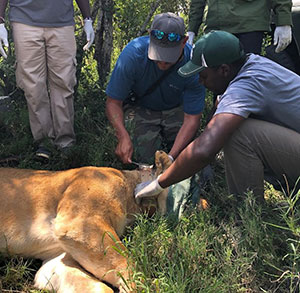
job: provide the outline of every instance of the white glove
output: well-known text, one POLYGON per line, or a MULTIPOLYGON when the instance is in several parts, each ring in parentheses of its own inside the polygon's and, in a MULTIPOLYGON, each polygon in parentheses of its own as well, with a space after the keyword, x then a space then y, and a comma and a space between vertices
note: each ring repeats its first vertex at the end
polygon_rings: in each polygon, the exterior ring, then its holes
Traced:
POLYGON ((282 51, 291 43, 292 37, 291 26, 287 25, 283 25, 285 26, 277 26, 274 33, 274 45, 277 45, 275 52, 278 53, 282 51))
POLYGON ((0 51, 1 55, 5 58, 7 58, 7 54, 6 54, 4 49, 2 45, 2 42, 6 48, 7 47, 9 46, 8 41, 8 36, 7 31, 3 22, 2 24, 1 22, 0 27, 0 51))
POLYGON ((156 180, 143 182, 137 185, 135 189, 135 199, 138 204, 139 204, 142 198, 147 197, 151 197, 157 195, 165 189, 163 188, 159 185, 158 180, 161 175, 160 175, 155 179, 156 180))
POLYGON ((168 156, 173 164, 174 161, 174 158, 170 155, 168 153, 168 156))
POLYGON ((187 40, 188 44, 190 44, 192 46, 193 46, 193 42, 195 35, 195 33, 191 31, 189 31, 187 32, 189 39, 188 37, 188 42, 187 40))
POLYGON ((89 18, 85 19, 84 20, 84 30, 86 34, 87 42, 87 43, 83 48, 83 50, 88 50, 94 41, 94 38, 95 36, 92 24, 92 20, 89 18))

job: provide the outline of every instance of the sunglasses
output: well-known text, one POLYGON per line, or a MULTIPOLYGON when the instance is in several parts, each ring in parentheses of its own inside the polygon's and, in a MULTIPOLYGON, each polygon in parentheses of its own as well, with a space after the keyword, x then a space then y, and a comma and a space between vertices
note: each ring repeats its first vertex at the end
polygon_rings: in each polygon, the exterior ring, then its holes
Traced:
POLYGON ((151 30, 151 32, 150 32, 152 36, 159 40, 162 40, 167 38, 170 42, 177 42, 181 40, 181 39, 185 37, 181 35, 176 33, 166 33, 162 31, 158 30, 151 30))

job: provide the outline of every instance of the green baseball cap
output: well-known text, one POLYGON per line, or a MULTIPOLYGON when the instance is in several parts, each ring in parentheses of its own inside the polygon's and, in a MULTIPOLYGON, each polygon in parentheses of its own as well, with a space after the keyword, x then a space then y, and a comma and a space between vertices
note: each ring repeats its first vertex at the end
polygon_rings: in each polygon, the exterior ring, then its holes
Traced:
POLYGON ((179 68, 178 72, 180 76, 184 77, 188 77, 195 74, 200 72, 208 67, 216 67, 222 64, 229 64, 239 59, 245 55, 244 51, 240 43, 239 39, 232 34, 224 31, 212 31, 207 34, 203 35, 195 44, 192 53, 192 59, 183 66, 179 68))

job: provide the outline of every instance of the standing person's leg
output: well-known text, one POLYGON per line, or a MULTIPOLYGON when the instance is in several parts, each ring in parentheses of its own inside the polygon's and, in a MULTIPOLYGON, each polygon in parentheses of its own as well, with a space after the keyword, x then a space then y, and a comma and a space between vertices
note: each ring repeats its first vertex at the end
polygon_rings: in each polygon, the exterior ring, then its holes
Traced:
POLYGON ((243 46, 245 51, 245 53, 252 53, 260 55, 261 54, 263 38, 264 38, 264 32, 260 31, 256 31, 252 32, 242 33, 235 34, 239 39, 243 46))
POLYGON ((16 78, 18 86, 24 91, 28 106, 30 125, 32 134, 35 141, 40 141, 46 138, 54 139, 54 134, 47 85, 47 74, 45 54, 44 30, 43 28, 26 25, 14 22, 12 24, 17 65, 16 72, 16 78))
POLYGON ((61 149, 67 147, 71 146, 75 143, 74 120, 74 112, 73 99, 74 87, 76 83, 76 44, 73 26, 65 26, 67 27, 51 28, 46 28, 46 45, 48 69, 48 78, 52 115, 55 137, 54 144, 61 149))
POLYGON ((284 184, 286 178, 289 187, 293 188, 300 174, 300 134, 294 131, 272 123, 248 118, 232 136, 224 148, 226 173, 229 192, 237 195, 241 195, 248 190, 253 190, 254 194, 263 200, 264 190, 264 171, 267 170, 276 176, 276 179, 284 184))
POLYGON ((125 125, 127 130, 130 134, 134 147, 133 159, 139 162, 153 164, 154 160, 154 155, 157 150, 162 150, 161 125, 161 111, 152 111, 139 106, 131 105, 124 105, 124 109, 125 125))

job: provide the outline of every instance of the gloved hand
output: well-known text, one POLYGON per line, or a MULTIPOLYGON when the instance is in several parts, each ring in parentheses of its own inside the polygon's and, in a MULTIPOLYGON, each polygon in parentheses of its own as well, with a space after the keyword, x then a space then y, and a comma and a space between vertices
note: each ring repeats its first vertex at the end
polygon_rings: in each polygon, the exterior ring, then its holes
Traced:
POLYGON ((278 53, 282 51, 291 43, 292 37, 291 26, 287 25, 283 25, 285 26, 277 26, 274 33, 274 45, 277 45, 275 52, 278 53))
POLYGON ((7 58, 7 54, 6 54, 4 49, 2 45, 2 42, 6 48, 7 47, 9 46, 8 41, 8 36, 7 31, 5 27, 5 25, 6 24, 2 23, 0 25, 0 51, 1 55, 5 58, 7 58))
POLYGON ((94 41, 94 38, 95 36, 92 24, 92 19, 86 18, 88 19, 84 19, 84 30, 86 34, 87 42, 87 43, 83 48, 83 50, 88 50, 94 41))
POLYGON ((160 175, 155 179, 156 180, 143 182, 137 185, 135 189, 135 199, 138 205, 139 204, 140 204, 141 199, 145 197, 151 197, 157 195, 165 189, 163 188, 159 185, 158 180, 161 175, 160 175))
POLYGON ((188 42, 187 40, 188 44, 190 44, 192 46, 193 46, 193 42, 195 35, 195 33, 191 31, 189 31, 187 32, 189 39, 188 37, 188 42))

